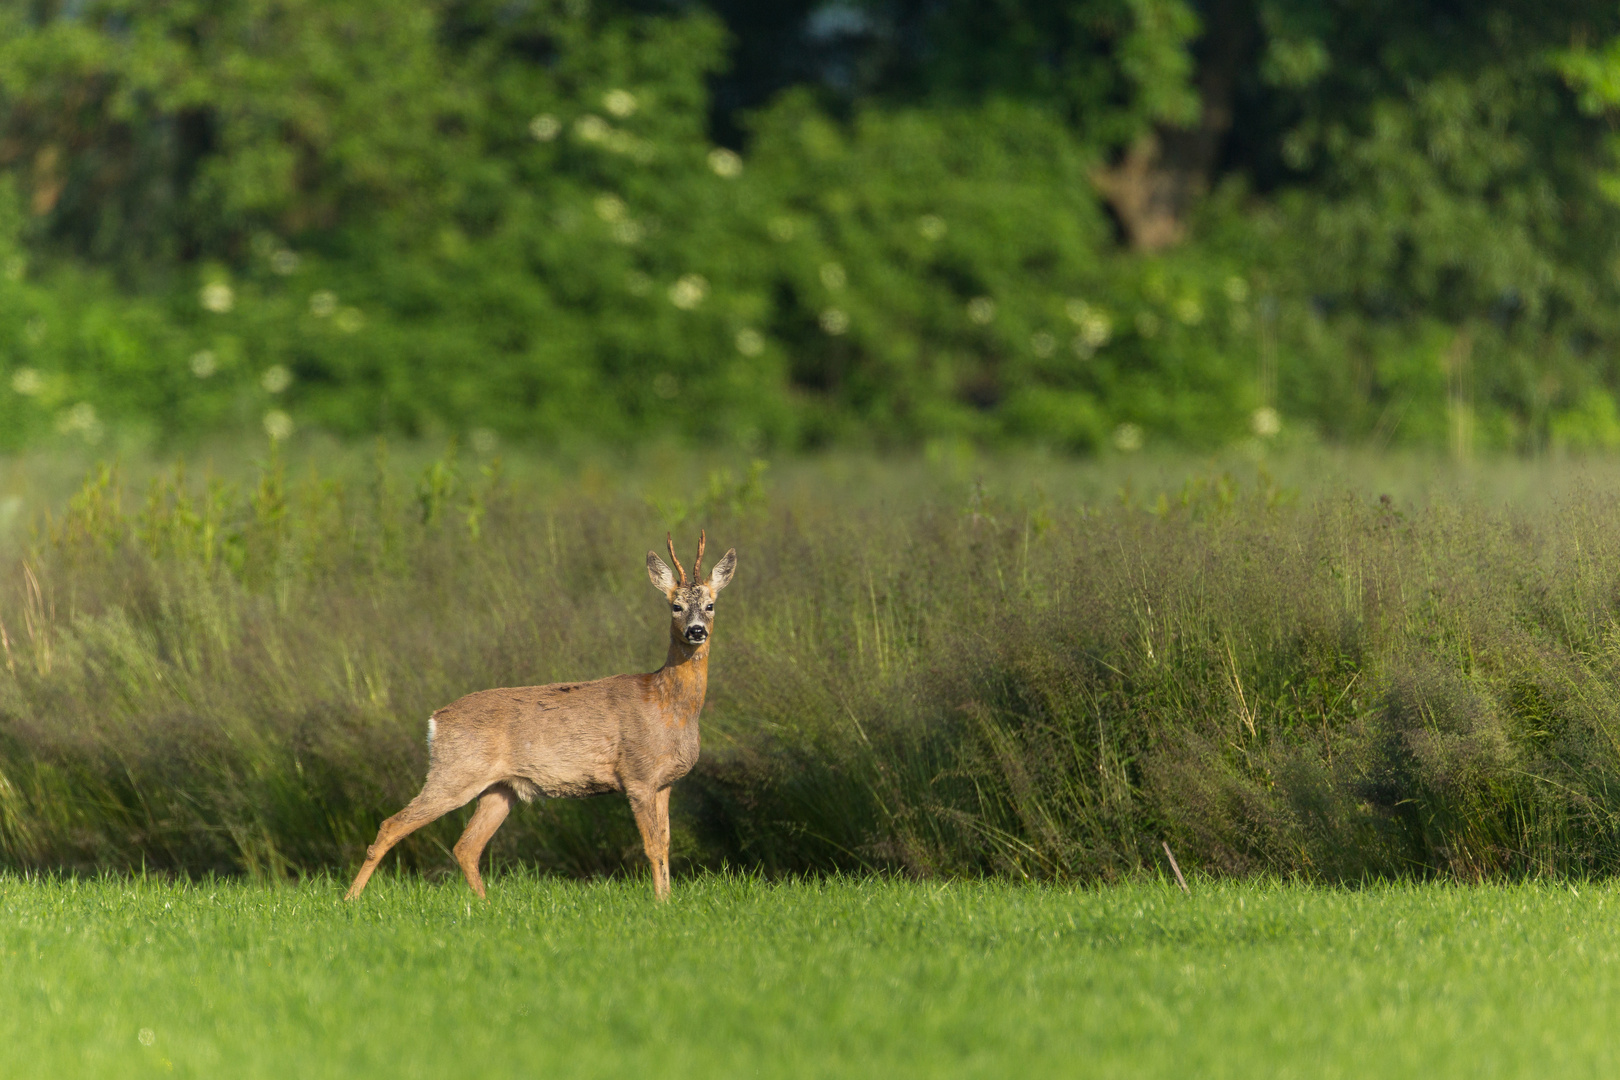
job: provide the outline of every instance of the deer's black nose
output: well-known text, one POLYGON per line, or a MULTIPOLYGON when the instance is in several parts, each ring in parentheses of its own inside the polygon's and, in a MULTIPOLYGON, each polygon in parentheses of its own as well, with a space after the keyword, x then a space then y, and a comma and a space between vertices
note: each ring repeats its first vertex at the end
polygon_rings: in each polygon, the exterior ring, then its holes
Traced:
POLYGON ((706 628, 700 625, 695 625, 687 628, 684 635, 691 641, 696 642, 700 642, 706 638, 708 632, 706 628))

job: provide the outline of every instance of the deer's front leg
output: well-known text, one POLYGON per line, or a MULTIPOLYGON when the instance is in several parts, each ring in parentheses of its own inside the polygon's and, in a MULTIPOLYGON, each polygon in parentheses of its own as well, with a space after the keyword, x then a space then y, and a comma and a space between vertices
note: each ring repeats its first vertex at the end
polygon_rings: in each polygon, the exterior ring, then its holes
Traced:
POLYGON ((671 887, 671 879, 669 858, 670 848, 670 818, 669 811, 670 787, 665 787, 656 794, 656 807, 659 830, 660 856, 663 895, 667 898, 671 887))
POLYGON ((633 788, 627 792, 643 841, 645 852, 651 865, 655 895, 658 900, 666 899, 669 892, 667 823, 667 789, 661 793, 644 788, 633 788))

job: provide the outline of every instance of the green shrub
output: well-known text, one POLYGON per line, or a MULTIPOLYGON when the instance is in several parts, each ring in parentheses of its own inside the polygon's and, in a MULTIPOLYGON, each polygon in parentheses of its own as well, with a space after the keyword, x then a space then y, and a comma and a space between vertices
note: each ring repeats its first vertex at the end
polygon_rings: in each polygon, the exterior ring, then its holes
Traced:
POLYGON ((365 0, 184 6, 103 0, 67 11, 12 5, 0 19, 0 446, 60 438, 165 443, 246 430, 501 436, 554 447, 673 440, 754 450, 825 445, 1040 444, 1072 452, 1298 437, 1473 449, 1603 448, 1613 442, 1616 206, 1606 197, 1605 52, 1566 45, 1617 30, 1612 12, 1496 10, 1443 40, 1421 13, 1238 5, 1204 30, 1181 0, 1004 5, 993 19, 972 5, 942 4, 918 25, 929 46, 860 93, 792 86, 746 116, 743 153, 713 145, 711 83, 731 57, 726 27, 701 9, 650 17, 633 6, 365 0), (1167 156, 1133 184, 1165 184, 1180 245, 1133 251, 1101 177, 1155 133, 1167 156), (1242 168, 1179 171, 1174 144, 1240 108, 1242 168), (1210 101, 1220 36, 1246 27, 1256 63, 1226 104, 1210 101))
MULTIPOLYGON (((452 455, 408 469, 383 457, 322 472, 269 460, 247 483, 164 473, 141 494, 111 469, 98 469, 0 582, 0 857, 13 866, 284 874, 347 869, 384 818, 414 795, 425 769, 424 717, 463 692, 652 669, 662 655, 663 623, 639 562, 657 532, 707 526, 712 542, 739 547, 741 567, 718 620, 703 760, 676 792, 677 851, 684 864, 750 866, 774 873, 888 869, 911 874, 1114 880, 1153 865, 1167 840, 1185 865, 1225 874, 1271 873, 1337 881, 1418 875, 1462 879, 1612 872, 1620 858, 1615 775, 1615 505, 1600 496, 1523 512, 1442 501, 1415 511, 1330 493, 1289 502, 1270 483, 1214 474, 1149 502, 1049 500, 1024 481, 966 487, 925 466, 887 467, 860 479, 843 463, 697 477, 670 466, 623 487, 595 468, 576 483, 452 455)), ((496 857, 578 875, 640 866, 638 836, 622 799, 544 802, 513 818, 496 840, 496 857)), ((442 822, 402 846, 405 865, 443 870, 458 822, 442 822)))

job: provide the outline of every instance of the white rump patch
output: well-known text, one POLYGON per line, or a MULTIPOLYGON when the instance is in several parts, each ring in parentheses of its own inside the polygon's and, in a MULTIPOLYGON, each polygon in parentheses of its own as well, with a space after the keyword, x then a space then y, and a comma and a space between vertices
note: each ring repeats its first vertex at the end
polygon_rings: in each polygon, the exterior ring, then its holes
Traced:
POLYGON ((431 755, 433 749, 436 732, 436 721, 434 717, 430 715, 427 722, 427 745, 431 755))

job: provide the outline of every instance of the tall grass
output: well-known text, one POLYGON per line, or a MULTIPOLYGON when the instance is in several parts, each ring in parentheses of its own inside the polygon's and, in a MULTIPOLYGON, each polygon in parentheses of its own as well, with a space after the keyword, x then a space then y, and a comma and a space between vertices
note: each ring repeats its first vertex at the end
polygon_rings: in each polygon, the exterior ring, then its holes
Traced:
MULTIPOLYGON (((0 575, 0 858, 13 867, 130 868, 275 876, 351 867, 378 824, 420 786, 427 714, 469 690, 649 670, 662 660, 664 615, 640 562, 670 526, 685 547, 700 523, 741 561, 718 612, 703 760, 675 794, 677 865, 747 865, 772 873, 870 869, 1048 879, 1119 879, 1156 866, 1167 841, 1184 864, 1221 874, 1278 873, 1331 880, 1609 873, 1620 865, 1620 501, 1596 489, 1530 508, 1439 498, 1412 505, 1329 487, 1291 494, 1261 475, 1207 471, 1161 497, 1088 497, 1010 477, 963 484, 926 465, 719 471, 641 496, 600 470, 563 482, 450 455, 409 470, 380 456, 321 469, 269 461, 235 484, 170 470, 141 486, 99 468, 0 575)), ((545 802, 516 815, 497 836, 492 858, 572 874, 610 874, 641 863, 635 828, 621 799, 545 802)), ((403 864, 443 872, 461 821, 445 821, 401 845, 403 864)))

